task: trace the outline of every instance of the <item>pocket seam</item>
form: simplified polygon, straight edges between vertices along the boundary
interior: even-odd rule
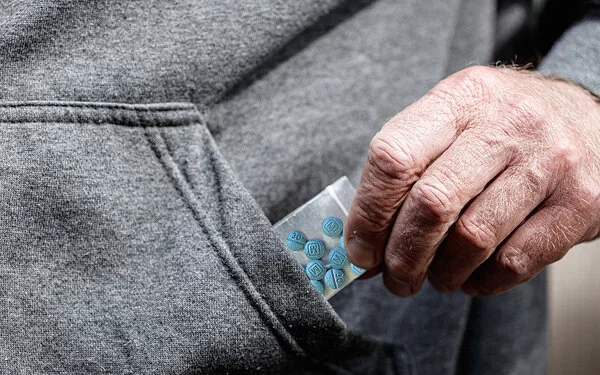
[[[75,108],[108,109],[112,109],[147,112],[148,111],[167,111],[188,110],[195,109],[195,107],[192,103],[176,102],[155,103],[143,104],[136,104],[101,102],[83,102],[41,101],[25,101],[21,102],[0,102],[0,107],[5,108],[39,107]]]
[[[99,125],[108,124],[140,128],[149,126],[158,127],[167,127],[187,125],[192,121],[201,121],[201,115],[192,103],[170,103],[136,104],[79,102],[39,102],[34,101],[24,102],[0,102],[0,123],[35,123],[56,124],[60,123],[86,125]]]
[[[251,280],[229,249],[226,243],[212,223],[197,207],[196,198],[191,188],[182,175],[181,170],[167,149],[165,139],[158,129],[145,128],[144,134],[152,150],[170,179],[172,184],[182,198],[186,206],[191,212],[194,219],[212,245],[214,251],[250,304],[259,314],[265,324],[286,348],[295,354],[304,357],[306,356],[304,351],[296,341],[292,334],[288,331],[267,303],[256,289]]]

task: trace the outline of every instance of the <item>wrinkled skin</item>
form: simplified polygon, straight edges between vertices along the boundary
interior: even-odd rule
[[[442,81],[426,95],[388,121],[371,142],[360,182],[345,228],[345,238],[348,255],[355,264],[372,270],[367,274],[382,272],[385,285],[394,295],[409,296],[418,292],[426,277],[438,291],[450,292],[460,288],[470,295],[492,295],[501,293],[531,279],[547,265],[562,258],[572,246],[598,237],[600,219],[600,103],[590,93],[574,84],[535,73],[504,68],[472,67],[457,73]]]

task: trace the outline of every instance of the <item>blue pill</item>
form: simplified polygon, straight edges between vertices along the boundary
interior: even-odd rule
[[[322,230],[324,234],[330,237],[336,237],[341,235],[343,230],[343,224],[341,220],[337,217],[328,217],[322,221]]]
[[[335,248],[329,252],[328,259],[331,266],[336,269],[341,269],[345,267],[348,263],[348,258],[344,249],[340,248]]]
[[[337,289],[341,287],[344,283],[345,280],[343,271],[338,269],[331,269],[327,271],[324,279],[325,283],[329,288],[333,289]]]
[[[340,238],[340,247],[343,249],[345,249],[344,241],[344,237],[343,234]]]
[[[324,293],[324,286],[322,282],[317,280],[311,280],[312,285],[313,285],[318,292],[322,294]]]
[[[307,241],[304,247],[304,252],[307,257],[314,260],[322,258],[324,254],[325,250],[325,244],[320,240],[312,239],[314,240],[311,240]]]
[[[299,251],[303,249],[307,241],[307,240],[304,234],[298,231],[292,231],[287,235],[286,242],[285,242],[287,247],[291,250],[295,251]]]
[[[306,273],[311,280],[319,280],[323,279],[327,271],[324,263],[320,260],[313,260],[309,262],[308,262],[306,266]]]
[[[350,264],[350,268],[354,274],[359,275],[361,275],[366,272],[366,270],[353,264]]]

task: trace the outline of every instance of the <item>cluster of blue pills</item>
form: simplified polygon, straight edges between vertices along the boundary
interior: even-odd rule
[[[350,264],[350,270],[357,276],[365,272],[365,270],[350,263],[345,250],[343,236],[343,223],[340,218],[331,216],[324,219],[321,224],[321,229],[324,235],[332,238],[339,237],[339,247],[332,248],[325,257],[327,249],[324,242],[318,239],[308,239],[301,231],[293,231],[288,234],[285,242],[287,247],[291,250],[297,252],[303,251],[305,256],[309,259],[308,263],[303,267],[313,286],[322,294],[325,292],[325,285],[331,289],[338,289],[343,286],[346,280],[344,268]]]

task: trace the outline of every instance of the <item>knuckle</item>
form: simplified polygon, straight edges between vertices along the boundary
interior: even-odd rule
[[[366,164],[358,191],[353,202],[352,209],[353,214],[369,227],[370,232],[381,233],[386,232],[391,219],[399,207],[406,193],[418,178],[417,172],[413,160],[403,147],[388,137],[377,136],[373,140],[369,148]]]
[[[462,87],[473,97],[479,97],[477,98],[487,97],[497,77],[497,70],[493,68],[484,66],[473,66],[464,69],[456,74],[462,83]]]
[[[445,85],[438,85],[428,92],[425,96],[425,100],[430,100],[435,104],[435,106],[443,117],[441,118],[448,120],[456,120],[464,117],[464,109],[468,107],[469,101],[461,91],[455,87],[448,87]]]
[[[357,216],[360,220],[368,226],[370,231],[376,234],[381,234],[387,231],[390,218],[393,213],[391,208],[386,204],[383,204],[384,200],[375,198],[371,195],[360,194],[362,195],[356,195],[356,198],[352,207],[352,214]]]
[[[546,241],[551,247],[553,251],[545,254],[550,257],[555,253],[560,253],[560,257],[564,256],[568,249],[578,243],[584,240],[590,240],[596,238],[598,234],[595,230],[596,225],[592,224],[597,222],[600,217],[598,213],[598,205],[600,198],[600,192],[598,187],[581,187],[576,189],[576,192],[560,193],[561,197],[561,201],[552,206],[551,210],[548,215],[547,219],[556,221]],[[564,218],[556,222],[557,217]],[[559,259],[553,259],[552,262]]]
[[[561,169],[561,170],[570,172],[576,169],[582,165],[583,153],[576,146],[569,142],[561,142],[553,146],[548,153],[548,163],[549,165],[547,169],[552,170]]]
[[[371,142],[368,150],[367,163],[374,175],[375,179],[384,183],[396,185],[399,184],[405,185],[409,183],[414,183],[418,177],[414,159],[409,151],[398,142],[393,141],[390,137],[380,136],[376,136]]]
[[[548,168],[544,167],[534,167],[529,168],[522,173],[522,178],[519,182],[520,187],[522,187],[522,191],[533,199],[547,195],[547,191],[549,186],[549,181],[553,175]]]
[[[600,201],[600,188],[594,183],[586,183],[588,184],[583,184],[580,188],[576,190],[576,197],[572,200],[576,205],[576,210],[580,212],[584,215],[588,217],[593,217],[597,216],[598,208]]]
[[[415,203],[418,214],[425,220],[434,224],[452,221],[457,213],[458,196],[439,181],[435,181],[420,180],[414,186],[411,192],[412,198]]]
[[[506,271],[516,279],[519,280],[524,280],[532,277],[534,264],[530,256],[522,250],[512,246],[505,249],[498,254],[497,260],[502,269]]]
[[[416,262],[412,261],[411,258],[396,252],[391,252],[387,251],[385,258],[385,265],[386,271],[392,275],[397,280],[405,283],[411,286],[411,290],[416,291],[423,278],[423,273],[419,271],[416,266]]]
[[[484,221],[475,221],[473,218],[462,215],[458,220],[455,227],[455,231],[460,240],[477,253],[487,253],[493,250],[497,245],[498,238],[490,224]]]
[[[507,123],[520,132],[529,133],[546,132],[551,129],[544,114],[543,106],[540,100],[529,94],[519,93],[511,93],[502,110]]]
[[[475,66],[463,70],[454,74],[438,83],[425,97],[436,103],[440,112],[456,122],[463,125],[459,130],[480,118],[486,113],[490,104],[494,102],[496,81],[497,72],[492,68],[480,66]]]
[[[484,100],[489,100],[493,96],[492,92],[496,82],[497,73],[496,69],[483,66],[474,66],[462,70],[449,77],[445,82],[454,89],[453,92],[457,93],[462,98],[479,101]]]

